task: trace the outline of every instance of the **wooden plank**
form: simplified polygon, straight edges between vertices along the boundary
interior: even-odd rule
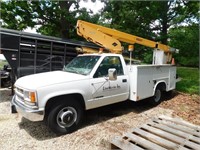
[[[184,140],[186,141],[182,144],[181,145],[187,146],[197,150],[200,150],[200,144],[197,144],[187,140]]]
[[[141,137],[136,135],[129,132],[130,133],[127,133],[124,135],[134,142],[137,143],[143,147],[145,147],[145,149],[149,149],[153,150],[157,149],[162,150],[166,150],[166,149],[156,144],[145,139]]]
[[[166,131],[177,135],[185,138],[191,135],[192,134],[186,133],[184,132],[170,127],[166,125],[158,123],[153,122],[149,122],[151,123],[147,123],[152,126],[160,129]]]
[[[188,138],[195,142],[200,144],[200,138],[193,136],[190,135],[192,134],[186,133],[185,132],[172,128],[165,125],[156,123],[154,122],[149,122],[151,123],[147,123],[152,126],[160,129],[173,134],[177,135],[181,137],[187,138],[188,140]]]
[[[172,128],[183,131],[184,132],[194,135],[198,137],[200,137],[200,132],[198,132],[195,130],[185,126],[176,124],[171,122],[165,121],[167,120],[153,119],[153,121],[160,123]]]
[[[186,126],[176,124],[172,122],[169,122],[165,120],[154,119],[154,121],[155,121],[162,124],[166,125],[177,130],[180,130],[184,132],[188,133],[192,135],[194,135],[198,137],[200,137],[200,132],[198,132],[195,130]]]
[[[150,131],[150,132],[160,136],[161,137],[162,137],[169,140],[180,144],[181,143],[183,143],[185,139],[178,136],[174,135],[162,130],[156,128],[151,126],[149,126],[145,124],[146,125],[144,125],[141,127],[149,131]]]
[[[181,146],[180,146],[176,149],[179,150],[190,150],[188,148]]]
[[[165,116],[160,116],[160,117],[152,119],[152,121],[148,122],[148,123],[141,126],[139,128],[133,129],[122,137],[113,139],[111,143],[111,144],[114,149],[116,148],[125,149],[123,150],[136,149],[142,150],[145,149],[172,149],[181,150],[196,149],[200,149],[200,127],[189,123],[185,121],[176,118],[172,118]]]
[[[145,137],[145,139],[148,139],[153,142],[162,146],[163,147],[167,148],[168,149],[173,149],[178,147],[178,145],[172,142],[167,140],[155,135],[145,131],[141,129],[135,129],[133,132],[138,134],[142,136],[143,137]]]
[[[143,149],[140,147],[138,147],[138,146],[131,143],[129,141],[125,140],[124,139],[119,137],[114,137],[116,138],[112,139],[111,144],[111,148],[112,150],[116,149],[129,150],[145,150]]]
[[[171,141],[175,142],[182,145],[185,145],[192,148],[196,149],[200,149],[200,145],[193,142],[189,141],[184,138],[177,136],[162,130],[156,128],[151,126],[145,125],[144,125],[141,127],[151,132],[152,133],[156,134]]]
[[[190,140],[197,143],[198,144],[200,144],[200,138],[193,136],[188,139]]]
[[[195,125],[188,122],[184,120],[182,120],[178,118],[172,118],[167,116],[163,116],[163,115],[157,118],[163,119],[169,121],[171,121],[179,124],[182,125],[186,126],[195,130],[196,130],[200,131],[200,126]]]

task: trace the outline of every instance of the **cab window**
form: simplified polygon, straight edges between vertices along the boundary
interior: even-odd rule
[[[99,66],[95,74],[94,73],[94,78],[104,77],[108,76],[108,70],[111,68],[115,68],[117,72],[118,77],[120,75],[124,75],[123,69],[120,58],[116,56],[108,56],[106,57],[105,57]]]

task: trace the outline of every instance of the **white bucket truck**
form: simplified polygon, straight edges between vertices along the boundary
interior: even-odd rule
[[[163,59],[159,60],[155,57],[154,64],[150,65],[126,65],[123,56],[120,54],[102,53],[104,54],[86,54],[80,55],[72,60],[69,64],[64,67],[63,71],[57,71],[26,76],[18,79],[15,84],[16,90],[11,103],[12,112],[19,112],[24,117],[32,121],[40,121],[44,120],[49,128],[54,132],[58,134],[65,134],[73,131],[78,128],[83,118],[84,111],[95,108],[111,104],[128,100],[137,101],[150,97],[152,97],[152,103],[159,104],[161,100],[163,92],[175,89],[176,83],[176,66],[169,64],[162,64],[166,59],[162,52]],[[116,44],[111,44],[116,46]]]

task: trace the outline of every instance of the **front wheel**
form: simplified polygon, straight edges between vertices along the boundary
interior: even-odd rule
[[[50,112],[48,116],[47,123],[48,127],[55,133],[59,135],[66,134],[71,132],[77,129],[79,126],[82,120],[83,114],[83,108],[75,101],[71,101],[73,102],[67,102],[59,104],[56,105]]]

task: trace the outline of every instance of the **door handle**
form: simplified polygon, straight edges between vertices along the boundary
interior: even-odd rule
[[[122,82],[127,82],[127,79],[122,79]]]

